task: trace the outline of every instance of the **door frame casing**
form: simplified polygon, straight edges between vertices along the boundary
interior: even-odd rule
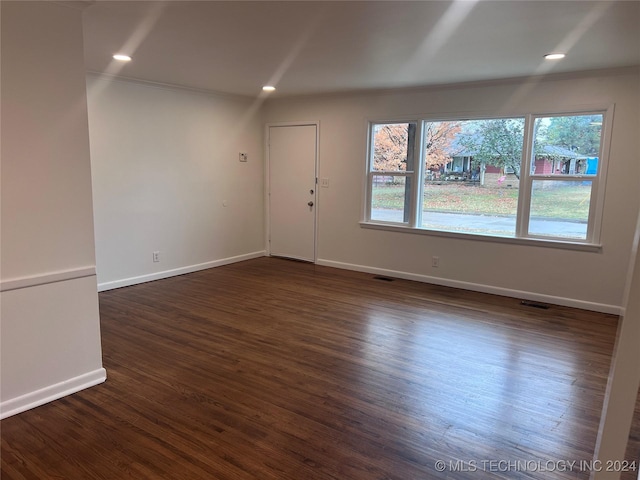
[[[315,154],[314,171],[315,177],[314,200],[314,216],[313,214],[314,228],[313,263],[317,263],[318,237],[318,222],[319,200],[318,184],[319,162],[319,147],[320,121],[301,121],[299,122],[274,122],[265,124],[265,134],[264,139],[265,158],[264,181],[265,189],[264,194],[265,236],[265,249],[267,256],[271,256],[271,244],[270,240],[271,230],[270,201],[270,128],[275,127],[286,127],[315,126],[316,130],[315,135]]]

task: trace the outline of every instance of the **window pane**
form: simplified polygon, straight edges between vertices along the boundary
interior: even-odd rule
[[[533,180],[529,225],[529,234],[534,235],[579,239],[587,239],[587,228],[592,187],[592,181],[574,182],[551,180]]]
[[[510,179],[508,185],[500,184],[479,186],[457,181],[429,182],[425,185],[423,203],[422,226],[428,229],[501,236],[515,236],[519,180],[515,178]]]
[[[394,222],[403,223],[409,221],[410,189],[410,178],[403,176],[372,175],[372,186],[371,220]]]
[[[533,174],[546,175],[596,175],[598,170],[603,114],[581,115],[537,118],[534,123],[535,137],[531,169]]]
[[[373,137],[373,158],[371,164],[372,171],[402,172],[414,170],[414,152],[416,125],[415,123],[397,123],[395,124],[379,124],[373,125],[372,133]]]
[[[515,236],[516,219],[524,136],[524,118],[503,118],[499,119],[446,122],[430,122],[425,124],[425,184],[422,210],[422,226],[429,229],[502,236]]]

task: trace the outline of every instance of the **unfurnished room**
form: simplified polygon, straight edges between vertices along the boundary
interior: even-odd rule
[[[254,479],[301,480],[544,479],[637,480],[640,467],[640,1],[451,0],[433,1],[1,1],[0,475],[2,479]]]

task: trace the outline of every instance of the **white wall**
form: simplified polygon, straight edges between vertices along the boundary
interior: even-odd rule
[[[608,462],[624,459],[639,391],[640,379],[640,351],[638,344],[640,337],[640,254],[638,250],[640,245],[640,214],[637,219],[633,253],[629,268],[627,287],[625,293],[625,313],[619,325],[614,357],[611,367],[597,442],[595,457],[604,466],[611,465]],[[592,478],[596,480],[614,480],[620,478],[620,472],[613,469],[603,468],[592,473]],[[627,461],[638,461],[638,458],[631,458]],[[640,178],[636,186],[640,191]]]
[[[105,372],[102,367],[95,268],[86,95],[84,76],[81,10],[48,2],[1,2],[1,91],[2,113],[1,149],[2,164],[1,193],[1,279],[1,370],[0,416],[5,417],[105,380]]]
[[[379,271],[416,279],[616,313],[620,311],[631,247],[640,198],[637,181],[640,175],[639,110],[638,70],[622,70],[553,78],[530,83],[508,82],[365,94],[307,97],[269,100],[265,107],[265,122],[320,121],[319,176],[330,178],[330,188],[319,188],[318,263],[367,271]],[[528,246],[367,229],[361,227],[365,181],[366,131],[368,120],[381,120],[409,115],[468,114],[507,114],[578,109],[589,107],[606,107],[615,102],[615,112],[601,240],[603,251],[594,253],[536,246]],[[437,270],[430,266],[432,255],[440,256],[440,266]]]
[[[137,283],[253,257],[264,255],[264,196],[262,125],[258,104],[252,99],[224,96],[89,75],[87,80],[98,281],[100,290]],[[239,152],[248,153],[248,163],[239,162]],[[160,262],[153,263],[153,251],[160,251]]]

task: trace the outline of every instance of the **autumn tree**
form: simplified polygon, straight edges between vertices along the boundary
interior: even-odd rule
[[[400,123],[394,124],[375,125],[374,129],[374,150],[373,167],[375,171],[384,171],[388,172],[405,171],[409,171],[414,170],[416,123]],[[404,180],[404,203],[405,207],[404,212],[404,221],[408,221],[409,215],[409,208],[413,179],[408,175]],[[397,180],[394,177],[393,184]]]
[[[410,157],[414,147],[409,140],[415,134],[410,130],[415,129],[415,124],[401,123],[377,125],[374,130],[374,171],[407,171],[407,162],[414,160]],[[432,168],[444,165],[451,160],[452,153],[451,146],[457,134],[462,130],[459,122],[428,122],[425,127],[424,140],[425,144],[425,163],[427,168]]]
[[[453,146],[453,142],[456,137],[461,131],[461,126],[459,122],[428,122],[425,128],[425,165],[427,169],[431,169],[446,165],[457,152]]]
[[[374,164],[373,166],[375,171],[407,171],[407,149],[410,124],[404,123],[392,124],[376,125],[374,131]]]

